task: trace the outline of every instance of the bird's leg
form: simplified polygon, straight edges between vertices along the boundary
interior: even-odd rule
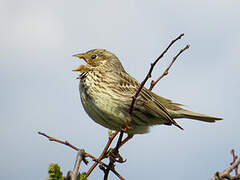
[[[125,123],[124,127],[122,127],[122,131],[121,129],[120,134],[115,148],[114,148],[112,152],[113,153],[113,157],[114,155],[116,160],[116,158],[122,159],[122,158],[119,153],[119,148],[128,141],[125,140],[128,138],[126,138],[123,140],[122,141],[123,137],[124,132],[125,134],[130,128],[131,130],[131,126],[128,125],[128,123]]]
[[[121,130],[120,133],[118,140],[118,141],[115,148],[114,149],[115,151],[113,152],[117,154],[119,150],[122,140],[122,139],[124,132],[125,131]]]
[[[115,162],[123,163],[127,160],[123,160],[122,156],[119,153],[119,148],[121,147],[133,137],[133,135],[129,135],[124,139],[122,141],[122,137],[124,132],[122,131],[121,130],[119,137],[116,147],[110,151],[109,155],[112,161]]]
[[[127,123],[129,122],[125,122],[124,126],[121,128],[122,131],[126,133],[133,128]]]
[[[123,138],[123,134],[129,132],[127,131],[131,129],[131,126],[127,123],[125,123],[125,124],[121,131],[120,130],[120,135],[119,135],[117,143],[114,149],[110,149],[109,153],[108,153],[110,158],[112,162],[117,162],[122,163],[126,161],[127,160],[123,160],[123,159],[119,153],[119,151],[120,147],[121,147],[129,140],[133,137],[133,135],[129,135],[128,133],[128,135],[124,140]]]
[[[124,128],[123,126],[122,131],[126,133],[133,128],[126,122]],[[134,136],[132,135],[127,134],[129,135],[122,141],[121,142],[119,148],[122,146],[129,140]]]
[[[122,140],[124,132],[122,129],[120,132],[120,135],[119,135],[117,143],[114,149],[110,149],[109,153],[107,154],[109,154],[110,162],[114,164],[116,162],[122,163],[125,162],[119,152],[119,148],[120,148],[123,141]]]

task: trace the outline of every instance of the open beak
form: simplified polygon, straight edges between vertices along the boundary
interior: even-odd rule
[[[80,65],[80,66],[72,70],[73,71],[80,71],[80,72],[84,71],[86,65]]]
[[[73,71],[80,71],[80,72],[84,71],[84,70],[86,66],[87,65],[80,65],[80,66],[72,70]],[[85,59],[84,60],[86,63],[86,59],[84,55],[84,54],[76,54],[72,56],[77,57],[81,59]]]
[[[83,54],[76,54],[74,55],[73,56],[73,57],[77,57],[81,59],[84,59],[86,62],[85,55]]]

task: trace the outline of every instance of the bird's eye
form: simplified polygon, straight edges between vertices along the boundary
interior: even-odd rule
[[[96,55],[92,55],[91,58],[91,59],[95,59],[97,56]]]

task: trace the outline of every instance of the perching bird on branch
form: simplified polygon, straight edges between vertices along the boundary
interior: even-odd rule
[[[185,118],[198,120],[206,122],[214,122],[223,119],[189,111],[181,108],[181,104],[175,103],[158,95],[143,87],[137,97],[131,113],[129,113],[132,101],[132,98],[136,93],[139,88],[140,83],[125,71],[119,59],[112,53],[103,49],[96,49],[80,54],[73,55],[86,61],[86,65],[81,65],[72,71],[78,71],[82,72],[79,76],[80,84],[79,89],[82,103],[85,110],[92,119],[97,123],[107,128],[119,131],[125,129],[129,135],[147,133],[150,126],[163,124],[168,125],[174,125],[182,129],[184,129],[173,119],[178,118]]]

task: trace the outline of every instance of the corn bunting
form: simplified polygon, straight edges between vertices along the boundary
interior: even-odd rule
[[[141,91],[135,102],[133,110],[129,115],[129,111],[132,99],[141,84],[125,71],[119,59],[112,53],[103,49],[95,49],[81,54],[77,54],[73,56],[86,60],[86,65],[81,65],[72,71],[78,71],[82,72],[79,76],[80,83],[79,87],[81,99],[84,109],[93,120],[103,126],[110,129],[119,131],[126,127],[128,135],[147,133],[150,126],[163,124],[168,125],[174,125],[182,129],[182,127],[173,119],[178,118],[185,118],[198,120],[206,122],[214,122],[217,120],[221,120],[221,118],[214,117],[189,111],[180,107],[182,104],[175,103],[170,100],[157,95],[144,87]]]

